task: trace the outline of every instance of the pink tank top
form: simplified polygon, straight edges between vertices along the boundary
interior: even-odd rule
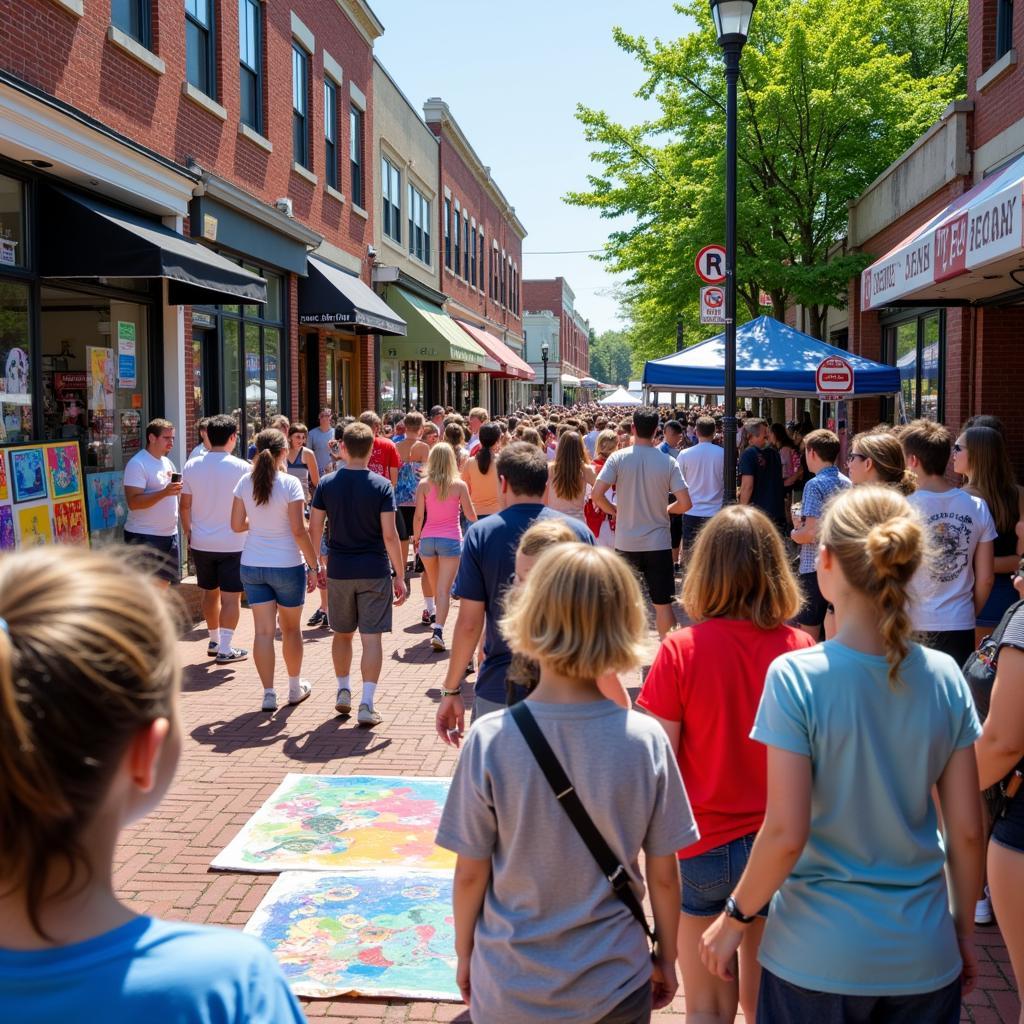
[[[436,487],[430,485],[425,498],[426,522],[421,535],[425,537],[443,538],[462,541],[462,534],[460,516],[460,500],[457,494],[452,493],[443,501],[438,498]]]

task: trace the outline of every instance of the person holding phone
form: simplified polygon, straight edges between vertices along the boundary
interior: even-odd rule
[[[179,496],[182,490],[181,475],[168,456],[173,447],[175,439],[175,426],[167,419],[155,418],[146,426],[146,447],[131,458],[125,467],[124,488],[128,511],[124,531],[125,544],[148,548],[154,553],[153,572],[160,584],[165,587],[180,579],[178,541]]]

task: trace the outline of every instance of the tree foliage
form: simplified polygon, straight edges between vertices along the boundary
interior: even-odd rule
[[[589,350],[590,368],[590,375],[601,382],[626,385],[631,378],[633,372],[632,359],[632,350],[628,339],[624,332],[608,330],[597,336],[592,330]]]
[[[819,337],[828,305],[843,305],[847,281],[867,264],[867,256],[833,251],[846,232],[848,204],[941,114],[962,80],[961,49],[948,42],[899,53],[916,41],[895,23],[907,9],[928,8],[935,19],[949,6],[955,24],[964,0],[760,0],[743,57],[739,96],[739,163],[737,279],[741,321],[759,314],[759,292],[767,292],[776,318],[793,302],[806,306]],[[676,9],[694,19],[698,29],[675,41],[650,40],[615,29],[616,43],[638,60],[646,77],[638,95],[657,101],[658,117],[634,126],[616,123],[603,112],[581,105],[576,110],[597,167],[588,177],[589,190],[568,194],[566,202],[599,210],[608,219],[628,217],[633,226],[612,230],[602,258],[614,272],[625,274],[624,307],[632,322],[630,339],[639,360],[673,350],[677,318],[683,319],[688,342],[715,332],[698,324],[699,283],[692,265],[702,245],[724,241],[725,83],[720,52],[705,1],[688,0]],[[919,10],[915,23],[923,32],[926,20]]]

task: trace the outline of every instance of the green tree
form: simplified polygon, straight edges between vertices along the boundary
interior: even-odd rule
[[[633,354],[629,339],[624,332],[608,330],[598,336],[591,330],[590,354],[590,375],[603,383],[627,384],[633,369]]]
[[[941,64],[959,51],[921,53],[914,68],[910,55],[892,50],[907,43],[889,26],[892,6],[911,7],[917,0],[760,0],[743,58],[739,98],[739,228],[737,274],[740,321],[759,314],[759,292],[769,294],[773,314],[780,319],[793,301],[808,308],[813,331],[820,337],[828,305],[843,305],[847,281],[868,263],[868,256],[833,251],[846,230],[847,204],[935,120],[957,89],[958,71]],[[656,101],[660,112],[653,120],[634,126],[618,124],[601,111],[580,105],[577,110],[597,168],[588,176],[589,190],[569,193],[568,203],[594,208],[610,219],[629,217],[632,225],[611,232],[603,257],[613,271],[626,275],[622,306],[632,322],[630,339],[637,362],[673,350],[677,318],[682,318],[688,343],[715,333],[697,322],[699,282],[692,265],[702,245],[724,240],[724,188],[725,86],[720,52],[704,0],[688,0],[676,9],[696,21],[696,30],[676,41],[649,40],[615,29],[616,42],[639,61],[646,77],[638,95]]]

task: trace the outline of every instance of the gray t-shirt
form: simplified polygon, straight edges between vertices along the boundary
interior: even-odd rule
[[[676,458],[653,447],[635,445],[615,452],[607,460],[597,479],[614,486],[616,508],[615,549],[628,552],[651,552],[671,549],[672,545],[668,511],[669,495],[686,488]]]
[[[438,845],[470,858],[492,860],[492,876],[476,927],[471,966],[473,1020],[508,1023],[561,1021],[593,1024],[648,980],[651,969],[647,940],[639,925],[615,894],[556,798],[507,709],[475,721],[459,759],[436,839]],[[637,861],[640,848],[649,856],[666,856],[698,840],[698,833],[674,755],[662,728],[650,718],[603,700],[587,704],[553,704],[529,700],[530,709],[601,835],[627,868],[638,899],[645,888]]]
[[[308,431],[307,439],[314,453],[318,469],[322,474],[326,468],[334,459],[329,447],[329,442],[335,438],[334,428],[330,428],[326,430],[317,427]]]

